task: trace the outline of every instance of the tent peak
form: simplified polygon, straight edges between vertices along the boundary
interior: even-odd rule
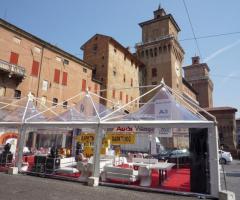
[[[33,101],[34,99],[34,97],[30,91],[28,94],[28,97],[29,101]]]

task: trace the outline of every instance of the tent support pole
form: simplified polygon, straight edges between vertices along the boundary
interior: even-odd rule
[[[219,164],[218,145],[218,132],[217,125],[215,122],[214,125],[210,128],[208,128],[208,133],[209,137],[208,141],[209,141],[208,145],[209,149],[209,155],[210,173],[210,191],[211,195],[218,198],[220,189],[220,179]]]
[[[21,171],[23,156],[23,150],[25,142],[26,128],[26,126],[22,125],[19,129],[19,139],[18,146],[17,157],[16,166],[18,169],[18,171]]]
[[[92,177],[89,177],[88,184],[90,186],[98,186],[99,184],[100,167],[100,151],[101,147],[102,135],[103,130],[101,126],[99,124],[96,130],[96,137],[94,143],[94,148],[93,165],[93,173]]]

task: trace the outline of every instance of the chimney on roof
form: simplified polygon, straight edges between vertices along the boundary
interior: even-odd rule
[[[200,57],[199,56],[196,56],[192,57],[192,62],[193,66],[195,64],[200,64]]]
[[[127,46],[126,48],[130,53],[130,46]]]

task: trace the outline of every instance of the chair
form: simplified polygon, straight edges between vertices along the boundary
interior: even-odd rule
[[[77,164],[77,168],[81,174],[79,180],[82,181],[87,181],[87,180],[88,176],[87,178],[86,168],[86,164],[85,164],[82,162],[78,162]]]
[[[88,177],[91,176],[91,175],[93,171],[93,164],[91,163],[83,164],[85,163],[79,162],[78,165],[78,169],[81,173],[79,180],[85,182],[86,182],[88,181]]]
[[[139,171],[140,182],[140,186],[142,186],[146,187],[151,185],[151,180],[152,182],[151,177],[151,171],[148,167],[144,167],[140,166],[139,169],[138,173]]]

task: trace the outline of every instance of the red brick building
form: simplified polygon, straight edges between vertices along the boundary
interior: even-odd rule
[[[100,83],[92,78],[92,66],[75,56],[41,39],[7,22],[1,19],[0,20],[0,96],[15,97],[19,98],[25,96],[30,92],[35,96],[41,98],[42,104],[47,104],[48,101],[56,103],[64,102],[64,108],[71,103],[75,103],[80,99],[76,99],[72,102],[66,102],[67,99],[87,89],[87,88],[92,91],[99,91],[100,87]]]

